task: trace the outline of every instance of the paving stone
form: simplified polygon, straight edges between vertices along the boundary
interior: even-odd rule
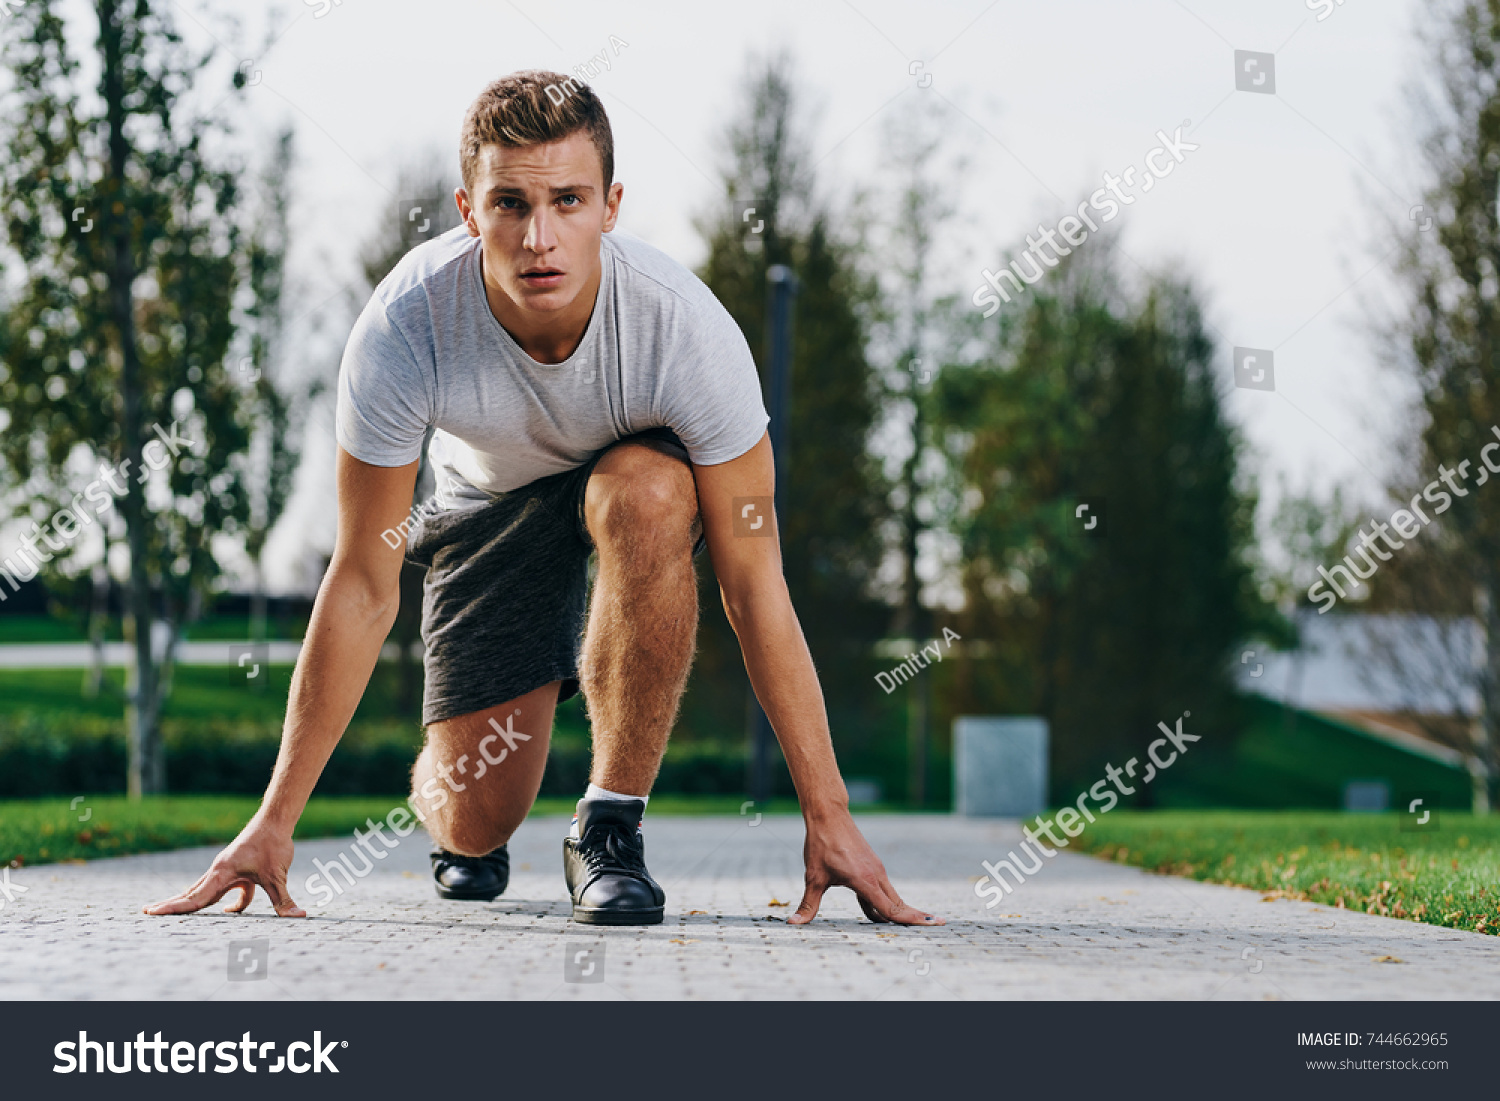
[[[262,893],[242,916],[213,910],[168,919],[141,915],[140,905],[178,892],[206,870],[214,848],[12,870],[11,882],[29,889],[0,909],[0,998],[252,1000],[389,999],[822,999],[826,1000],[1023,999],[1488,999],[1500,994],[1500,938],[1282,900],[1263,903],[1261,893],[1161,876],[1063,851],[991,910],[972,891],[984,859],[998,859],[1021,838],[1017,823],[941,816],[860,816],[859,820],[907,901],[948,918],[943,928],[900,928],[868,922],[848,891],[833,889],[810,926],[785,925],[801,894],[801,820],[647,816],[647,862],[668,893],[667,920],[657,927],[604,929],[573,924],[560,865],[566,818],[537,816],[525,823],[511,842],[513,874],[509,891],[492,903],[440,901],[429,880],[428,839],[418,830],[324,906],[304,887],[315,858],[327,863],[352,846],[350,838],[299,843],[291,877],[292,894],[312,915],[305,920],[276,919]],[[264,963],[247,977],[230,977],[232,954],[261,939],[269,941]],[[603,981],[567,981],[565,960],[604,946],[591,977]]]

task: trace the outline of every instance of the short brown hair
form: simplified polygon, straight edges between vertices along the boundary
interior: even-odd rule
[[[460,139],[461,173],[466,189],[472,186],[474,169],[482,146],[492,143],[514,148],[559,141],[580,130],[585,131],[599,153],[606,191],[613,182],[613,145],[611,128],[602,104],[586,83],[553,71],[527,70],[510,74],[490,84],[481,92],[466,113]]]

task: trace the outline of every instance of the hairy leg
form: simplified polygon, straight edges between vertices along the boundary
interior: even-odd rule
[[[660,765],[694,655],[698,613],[696,580],[692,560],[693,524],[697,514],[696,485],[689,465],[648,445],[631,443],[615,446],[597,463],[585,491],[586,524],[599,556],[580,665],[580,679],[592,726],[591,782],[612,791],[634,795],[648,795]]]
[[[426,730],[426,740],[412,773],[413,802],[425,817],[424,826],[440,847],[455,854],[482,856],[508,841],[533,805],[542,780],[560,682],[552,682],[504,704],[432,724]]]

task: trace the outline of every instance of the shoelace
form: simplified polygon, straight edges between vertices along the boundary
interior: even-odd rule
[[[577,850],[582,857],[591,875],[607,872],[617,872],[637,876],[646,875],[643,840],[636,828],[616,826],[596,825],[590,828],[579,843]]]

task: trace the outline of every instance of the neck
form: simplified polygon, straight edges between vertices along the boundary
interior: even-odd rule
[[[596,257],[589,280],[574,300],[560,310],[545,313],[521,309],[505,291],[492,280],[481,248],[481,264],[487,299],[493,314],[526,354],[539,363],[548,364],[561,363],[574,353],[581,342],[592,314],[602,278],[602,262]]]

